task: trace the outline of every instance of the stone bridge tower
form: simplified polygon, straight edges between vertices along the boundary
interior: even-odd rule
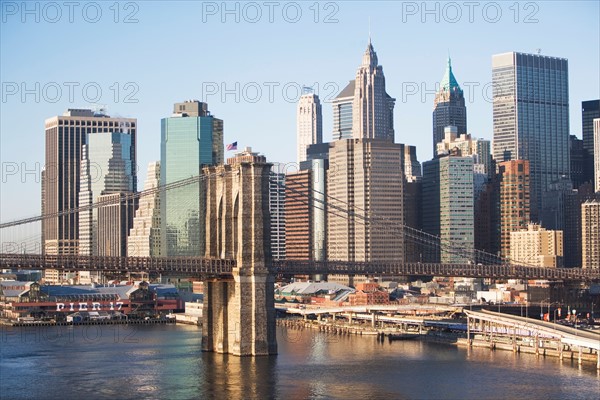
[[[252,153],[248,150],[227,160],[227,164],[203,168],[206,206],[206,257],[231,258],[237,260],[232,279],[213,278],[205,280],[202,350],[244,356],[253,356],[277,354],[277,347],[275,333],[274,276],[269,273],[271,263],[269,209],[269,174],[271,167],[263,156]]]

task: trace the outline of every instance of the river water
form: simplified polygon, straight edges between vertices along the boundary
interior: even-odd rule
[[[24,328],[1,327],[0,376],[0,399],[190,399],[207,398],[230,399],[302,399],[306,398],[379,399],[596,399],[600,390],[600,376],[591,362],[580,367],[574,362],[502,351],[492,352],[486,349],[463,349],[448,345],[415,341],[378,342],[374,337],[334,336],[309,330],[299,331],[277,327],[279,354],[273,357],[245,358],[201,352],[201,328],[181,325],[161,325],[139,326],[114,325],[110,326],[48,327]]]

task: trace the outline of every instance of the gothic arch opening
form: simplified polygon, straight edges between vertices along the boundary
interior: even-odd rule
[[[232,231],[233,241],[233,256],[236,260],[238,255],[239,239],[238,219],[239,209],[239,193],[237,193],[234,202],[232,221],[233,227]]]

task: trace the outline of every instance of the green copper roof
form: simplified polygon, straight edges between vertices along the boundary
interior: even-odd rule
[[[449,56],[447,63],[447,67],[443,78],[440,84],[440,90],[447,91],[461,90],[459,85],[452,71],[451,60]]]

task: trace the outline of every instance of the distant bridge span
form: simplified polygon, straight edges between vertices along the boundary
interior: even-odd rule
[[[600,280],[600,271],[596,270],[576,268],[550,268],[512,265],[450,264],[430,263],[374,262],[316,261],[278,260],[273,262],[273,266],[276,273],[285,275],[308,274],[351,274],[405,276],[411,275],[434,276],[449,276],[478,278],[519,279],[536,279],[557,280],[596,281]]]

